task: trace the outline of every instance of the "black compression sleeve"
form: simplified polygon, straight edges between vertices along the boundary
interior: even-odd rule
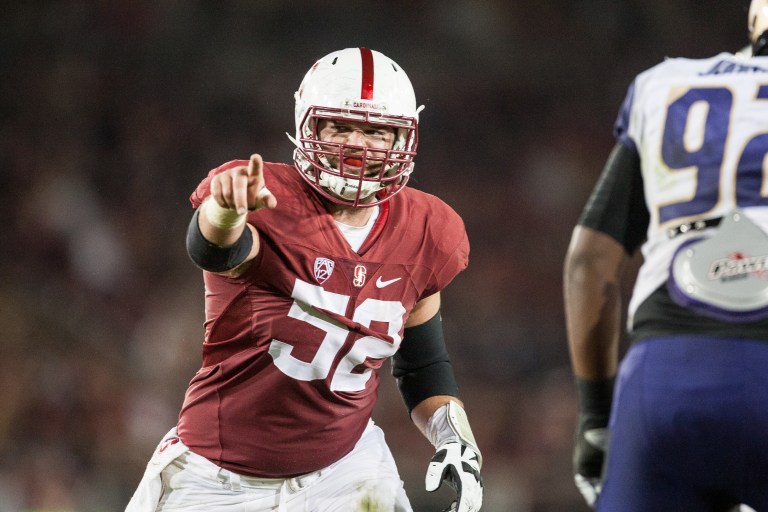
[[[458,396],[459,392],[443,336],[441,317],[439,311],[433,318],[420,325],[404,329],[403,340],[398,351],[392,358],[392,374],[397,380],[399,389],[409,413],[423,400],[432,396],[441,395]]]
[[[234,244],[227,246],[220,246],[212,243],[205,239],[200,230],[198,222],[199,208],[194,214],[188,228],[186,242],[188,255],[197,266],[209,272],[222,272],[233,269],[245,261],[253,245],[253,236],[250,229],[246,226],[241,236]]]
[[[628,254],[632,254],[638,248],[645,238],[649,222],[649,215],[645,202],[640,162],[638,153],[621,143],[617,143],[610,155],[602,173],[579,219],[579,224],[607,234],[622,244]]]

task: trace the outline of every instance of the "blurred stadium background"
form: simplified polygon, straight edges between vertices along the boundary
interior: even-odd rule
[[[344,47],[369,46],[390,56],[406,69],[424,106],[419,153],[412,185],[442,197],[464,217],[472,244],[470,267],[444,294],[444,316],[449,346],[477,438],[485,455],[486,506],[488,512],[545,512],[586,510],[570,479],[571,436],[576,410],[568,363],[561,298],[561,265],[572,227],[612,145],[611,128],[627,86],[636,73],[668,56],[707,56],[745,44],[747,0],[606,0],[511,2],[507,0],[337,1],[246,0],[210,2],[200,0],[64,1],[2,2],[0,41],[0,241],[0,512],[106,512],[123,510],[158,439],[174,424],[187,382],[199,365],[203,314],[201,275],[185,256],[184,234],[191,212],[187,195],[212,166],[259,151],[269,160],[290,161],[291,146],[283,132],[294,132],[292,93],[315,58]],[[385,429],[416,511],[441,510],[449,494],[423,492],[423,477],[432,449],[410,423],[391,377],[385,372],[375,418]]]

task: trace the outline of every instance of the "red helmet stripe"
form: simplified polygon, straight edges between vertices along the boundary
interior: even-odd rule
[[[373,99],[374,79],[374,64],[372,52],[369,48],[360,48],[362,63],[361,99],[371,100]]]

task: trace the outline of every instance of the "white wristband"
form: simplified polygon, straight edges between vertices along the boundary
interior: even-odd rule
[[[436,410],[427,422],[426,429],[427,437],[436,449],[448,442],[460,442],[472,448],[478,455],[482,465],[482,457],[469,424],[467,416],[463,408],[456,401],[451,401]]]
[[[207,221],[213,226],[222,229],[232,229],[241,225],[246,221],[247,214],[238,214],[236,210],[223,207],[219,205],[215,199],[209,196],[200,207],[201,214],[205,215]]]

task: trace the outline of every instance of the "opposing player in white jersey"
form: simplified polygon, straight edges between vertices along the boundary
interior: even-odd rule
[[[426,489],[433,492],[445,481],[458,493],[450,510],[476,512],[482,505],[481,457],[464,411],[443,338],[440,311],[440,293],[467,264],[469,247],[464,225],[457,213],[436,197],[406,186],[417,148],[419,108],[408,76],[393,60],[368,48],[351,48],[329,54],[313,64],[296,93],[294,163],[264,162],[259,154],[229,162],[211,171],[190,197],[195,210],[186,238],[190,258],[204,270],[206,319],[202,366],[190,382],[177,424],[160,443],[126,511],[287,512],[407,512],[412,509],[382,431],[371,421],[382,363],[389,357],[410,417],[437,449],[432,461],[427,461]]]
[[[569,345],[580,405],[574,460],[575,481],[589,503],[600,511],[643,512],[725,512],[742,503],[758,511],[768,508],[768,234],[768,0],[753,0],[749,12],[750,51],[737,54],[724,53],[705,59],[670,58],[637,76],[631,85],[615,125],[617,143],[573,233],[565,263],[564,287]],[[628,324],[631,346],[619,362],[622,269],[627,257],[641,247],[644,258],[629,305]]]

